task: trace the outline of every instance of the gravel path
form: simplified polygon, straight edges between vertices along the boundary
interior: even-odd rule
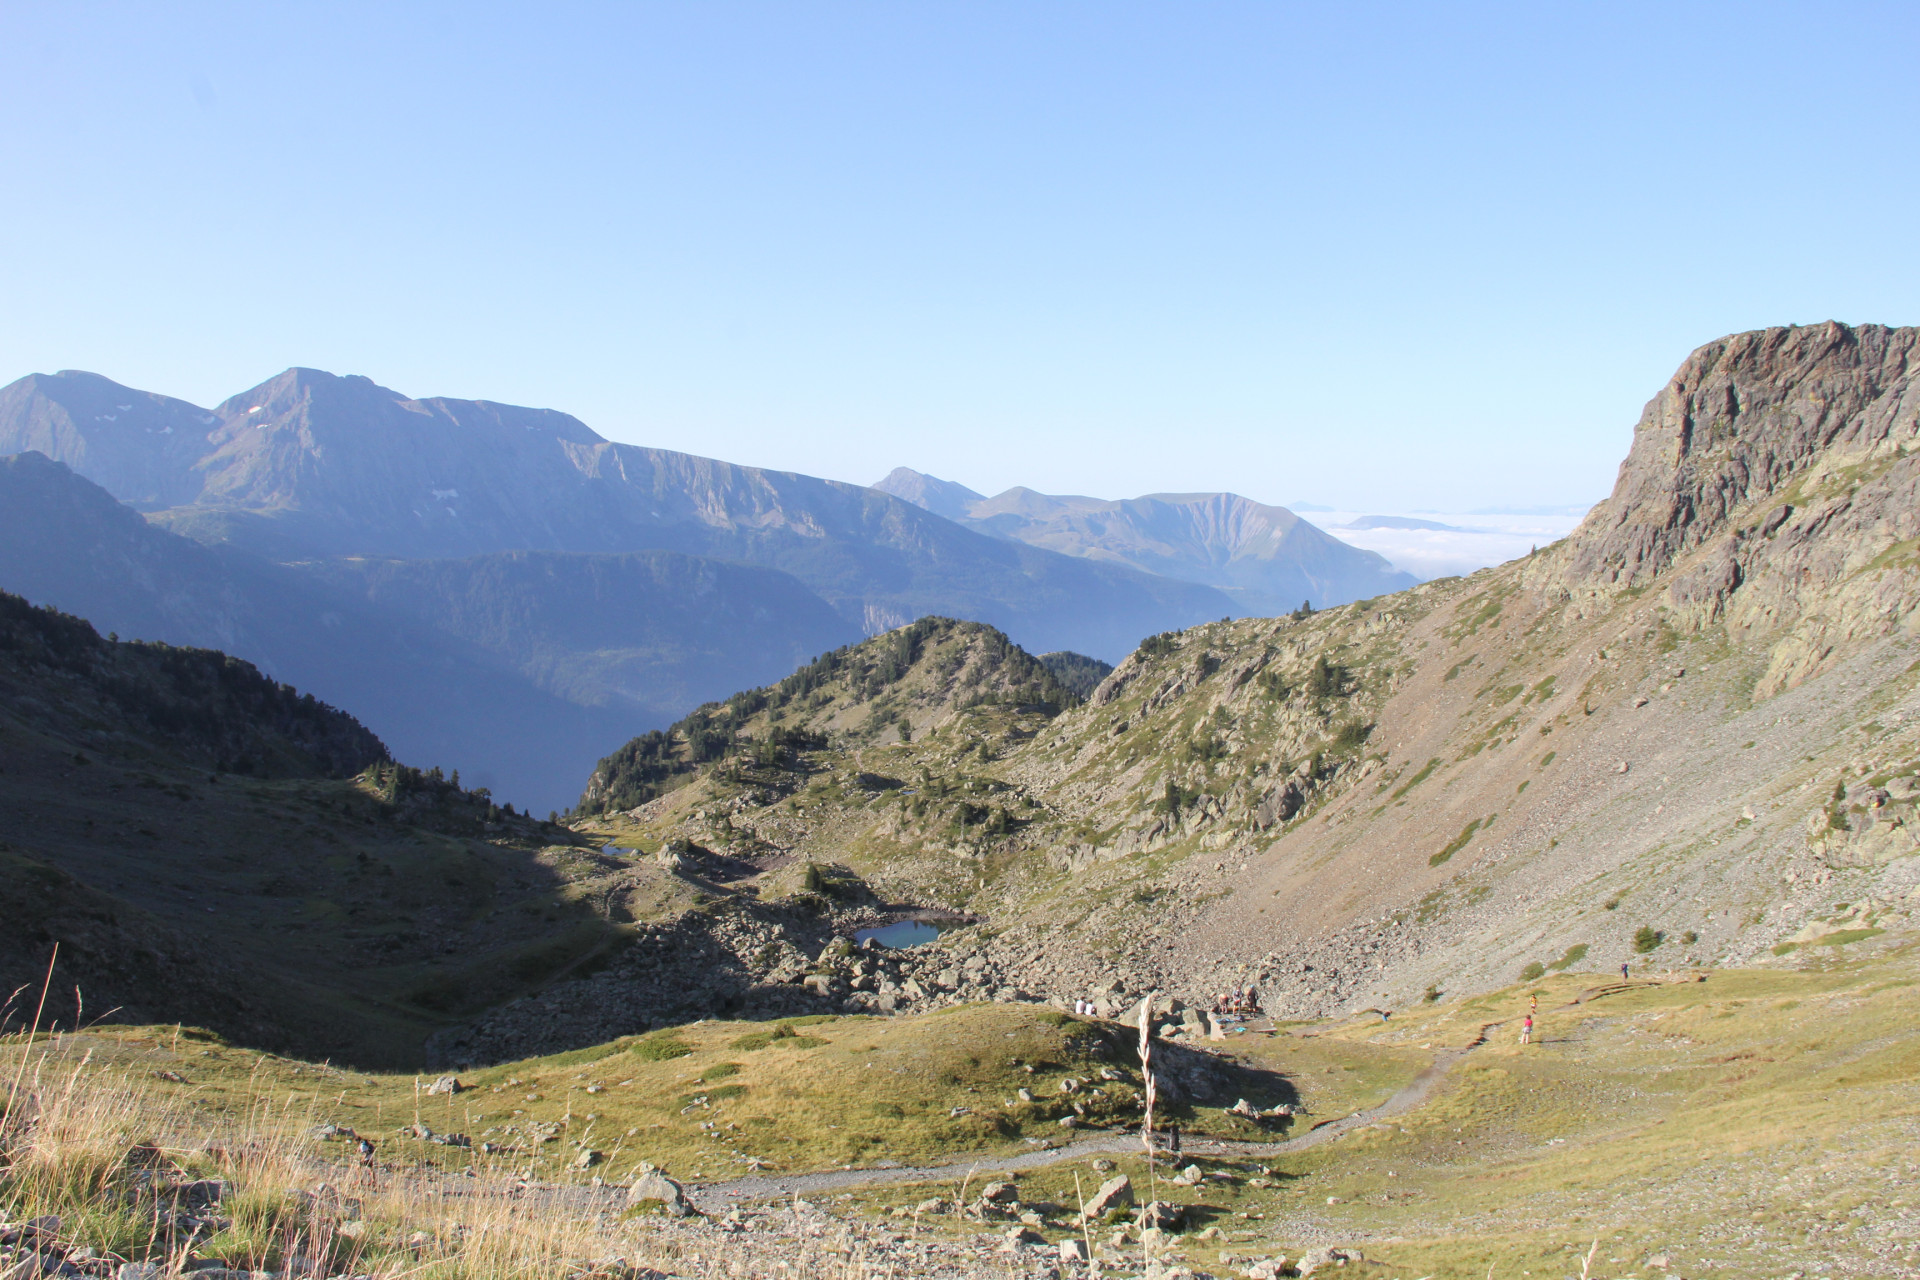
[[[688,1198],[704,1212],[722,1211],[736,1204],[835,1191],[848,1188],[969,1177],[979,1174],[1022,1171],[1098,1155],[1141,1152],[1141,1139],[1136,1133],[1108,1133],[1064,1146],[1003,1155],[982,1154],[927,1166],[874,1167],[788,1175],[763,1175],[687,1188]],[[1319,1146],[1354,1129],[1406,1111],[1424,1102],[1435,1086],[1468,1052],[1484,1043],[1490,1031],[1502,1024],[1490,1023],[1482,1027],[1478,1038],[1464,1049],[1439,1051],[1434,1062],[1396,1093],[1378,1105],[1319,1125],[1297,1137],[1274,1143],[1240,1142],[1222,1139],[1187,1138],[1181,1155],[1269,1157]]]

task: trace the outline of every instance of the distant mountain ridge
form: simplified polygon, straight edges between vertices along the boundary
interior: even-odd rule
[[[1233,598],[1241,614],[1271,615],[1286,612],[1305,600],[1321,608],[1404,589],[1417,583],[1414,576],[1395,569],[1384,557],[1340,541],[1283,507],[1268,506],[1231,493],[1160,493],[1124,500],[1044,494],[1019,486],[990,498],[958,484],[900,466],[872,487],[993,536],[1070,555],[1218,588]]]
[[[500,788],[503,798],[547,810],[565,806],[578,791],[578,780],[612,742],[661,721],[628,708],[586,708],[547,693],[482,646],[388,613],[311,575],[227,548],[208,547],[152,526],[96,485],[36,452],[0,460],[0,588],[89,620],[98,630],[132,638],[219,649],[250,661],[275,680],[292,683],[353,714],[396,750],[415,760],[464,770],[470,783]]]
[[[607,441],[577,419],[557,411],[449,398],[413,399],[362,378],[295,367],[206,411],[78,372],[29,376],[0,391],[0,453],[40,450],[150,511],[157,522],[205,542],[226,542],[281,560],[349,556],[452,560],[506,551],[614,552],[675,551],[778,568],[798,578],[865,634],[933,613],[975,618],[1004,629],[1034,650],[1068,649],[1119,658],[1143,635],[1231,612],[1233,601],[1206,586],[991,538],[866,487]]]

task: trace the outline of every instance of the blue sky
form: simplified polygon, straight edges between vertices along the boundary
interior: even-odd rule
[[[574,5],[0,4],[0,378],[72,366],[207,404],[297,364],[365,374],[400,390],[557,406],[612,437],[867,483],[903,463],[991,492],[1015,484],[1108,496],[1202,488],[1371,510],[1577,503],[1605,494],[1641,407],[1693,346],[1727,332],[1787,322],[1916,322],[1916,167],[1910,157],[1920,11],[1912,5],[782,3]]]

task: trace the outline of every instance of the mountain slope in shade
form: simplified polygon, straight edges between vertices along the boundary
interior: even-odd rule
[[[541,691],[501,659],[468,642],[389,615],[313,577],[230,549],[209,548],[154,527],[99,487],[37,453],[0,459],[0,587],[89,620],[99,629],[128,637],[221,649],[356,715],[404,758],[462,770],[470,784],[493,787],[505,799],[543,811],[567,805],[607,744],[658,722],[631,710],[583,708]]]
[[[583,706],[623,706],[665,725],[696,705],[735,691],[742,677],[762,684],[778,679],[822,652],[856,641],[861,632],[795,578],[775,570],[660,551],[594,555],[516,551],[462,560],[334,560],[311,569],[378,608],[455,635],[505,659],[545,690]]]
[[[873,486],[991,535],[1075,556],[1220,588],[1235,599],[1241,613],[1279,614],[1306,600],[1322,607],[1403,589],[1417,581],[1375,553],[1355,548],[1325,533],[1285,508],[1269,506],[1229,493],[1157,494],[1121,501],[1044,494],[1019,486],[987,499],[962,486],[901,467]]]
[[[328,556],[462,558],[504,551],[616,552],[666,550],[745,561],[790,572],[867,633],[935,612],[994,624],[1034,650],[1065,648],[1118,658],[1142,635],[1223,615],[1233,603],[1216,589],[984,536],[870,488],[605,441],[576,419],[555,411],[450,399],[414,400],[359,377],[294,368],[216,407],[193,471],[201,486],[157,520],[203,541],[226,541],[281,560]],[[105,379],[65,373],[16,382],[0,410],[0,453],[47,443],[55,457],[125,493],[150,491],[177,500],[179,490],[139,479],[151,461],[88,411]],[[58,437],[37,424],[68,423]]]

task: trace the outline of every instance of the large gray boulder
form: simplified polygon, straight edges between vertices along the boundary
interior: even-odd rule
[[[1085,1212],[1089,1217],[1099,1217],[1114,1209],[1130,1208],[1134,1203],[1134,1192],[1128,1175],[1120,1174],[1102,1183],[1092,1198],[1086,1203]]]
[[[627,1203],[631,1207],[655,1201],[660,1203],[665,1212],[673,1216],[689,1216],[693,1211],[680,1185],[651,1166],[643,1165],[628,1190]]]

